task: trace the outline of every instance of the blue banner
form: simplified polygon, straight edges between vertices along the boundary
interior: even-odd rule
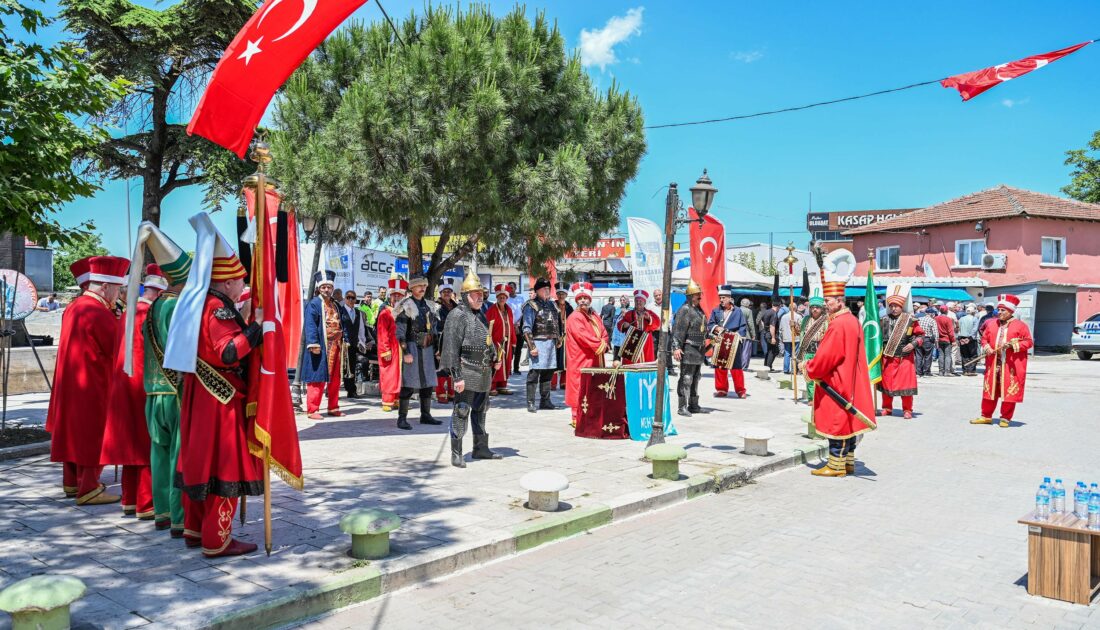
[[[637,441],[648,441],[652,432],[652,425],[654,420],[657,379],[657,372],[653,371],[625,371],[624,391],[627,403],[627,420],[631,439]],[[665,385],[663,423],[665,436],[678,435],[672,417],[667,377]]]

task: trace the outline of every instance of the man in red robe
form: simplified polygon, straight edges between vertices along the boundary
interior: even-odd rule
[[[577,422],[580,415],[579,407],[582,396],[581,387],[582,368],[603,367],[606,353],[609,347],[609,338],[600,316],[592,311],[592,285],[588,283],[575,283],[571,288],[577,308],[568,318],[566,324],[565,349],[567,365],[565,403],[572,411],[572,423],[580,432]]]
[[[121,498],[117,495],[107,494],[99,479],[102,468],[100,456],[108,409],[107,393],[110,389],[121,332],[118,313],[113,309],[130,263],[127,259],[110,256],[95,256],[77,261],[70,268],[74,276],[86,278],[80,285],[85,292],[73,300],[64,313],[55,368],[54,383],[47,415],[46,430],[51,433],[51,461],[63,462],[63,489],[67,497],[76,497],[78,505],[115,503]]]
[[[981,342],[986,364],[980,417],[971,420],[971,424],[992,424],[997,401],[1001,400],[999,427],[1006,428],[1010,425],[1017,404],[1023,401],[1027,369],[1028,351],[1035,345],[1027,324],[1013,317],[1020,301],[1017,295],[1003,294],[998,297],[998,309],[997,320],[982,329]]]
[[[515,337],[515,330],[513,312],[508,303],[511,293],[509,286],[503,283],[495,285],[496,303],[488,308],[484,315],[489,323],[492,340],[504,357],[511,358]],[[508,388],[508,379],[511,373],[512,360],[501,360],[499,366],[493,374],[489,395],[510,395],[514,392]]]
[[[263,475],[260,460],[249,452],[246,431],[247,422],[245,404],[247,398],[246,363],[250,353],[263,342],[260,323],[247,324],[235,305],[244,291],[245,271],[238,257],[216,231],[212,251],[196,250],[192,277],[207,264],[210,271],[207,281],[188,285],[182,294],[169,331],[170,338],[186,327],[189,314],[184,307],[198,292],[204,294],[195,346],[196,358],[195,371],[184,374],[180,418],[180,447],[175,484],[183,493],[185,543],[189,547],[201,547],[206,557],[242,555],[256,550],[257,545],[232,539],[232,524],[239,497],[263,494]],[[212,223],[208,228],[200,226],[199,243],[203,243],[203,229],[213,229]],[[166,361],[166,368],[175,365]],[[170,345],[168,355],[175,351]]]
[[[380,389],[382,401],[382,411],[388,412],[397,408],[402,380],[402,347],[397,337],[396,319],[393,306],[405,297],[409,283],[403,278],[395,276],[390,279],[385,305],[380,309],[376,321],[377,345],[380,379]]]
[[[812,471],[813,476],[842,477],[855,472],[855,451],[858,435],[876,427],[874,419],[875,410],[865,351],[862,326],[844,303],[844,290],[848,276],[823,269],[823,292],[830,320],[826,331],[813,358],[806,362],[803,368],[807,378],[817,382],[813,404],[813,418],[816,430],[829,440],[828,464]],[[853,269],[856,261],[849,251],[836,249],[825,262],[825,267],[840,267],[829,263],[841,252],[849,258],[842,266]],[[825,391],[827,385],[854,408],[848,410]]]
[[[151,444],[145,412],[146,396],[144,385],[144,324],[152,303],[167,286],[167,281],[157,264],[150,264],[146,267],[145,290],[134,306],[133,365],[132,376],[124,372],[125,350],[124,320],[120,320],[119,336],[120,344],[108,399],[109,405],[101,455],[101,465],[122,465],[121,491],[123,515],[136,515],[139,520],[153,520],[155,515],[153,502],[150,464]]]
[[[645,308],[650,295],[645,291],[640,289],[634,291],[635,308],[623,314],[619,321],[618,326],[619,331],[629,334],[633,328],[645,337],[641,342],[640,355],[627,355],[627,347],[625,341],[620,359],[623,365],[638,363],[651,362],[655,360],[655,354],[652,332],[660,330],[660,316]]]
[[[885,300],[888,310],[888,314],[880,319],[880,328],[884,344],[882,362],[882,377],[879,385],[882,395],[882,409],[878,415],[885,416],[892,415],[894,397],[901,397],[904,419],[912,419],[913,401],[918,389],[915,361],[915,349],[922,344],[925,333],[914,316],[907,311],[909,300],[909,289],[907,285],[893,284],[888,287]]]

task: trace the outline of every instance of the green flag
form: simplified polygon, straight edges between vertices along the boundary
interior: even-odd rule
[[[870,380],[872,386],[881,381],[882,373],[882,345],[881,332],[873,274],[873,268],[869,268],[868,273],[864,306],[864,319],[862,323]]]

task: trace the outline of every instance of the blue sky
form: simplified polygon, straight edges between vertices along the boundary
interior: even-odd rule
[[[934,85],[850,103],[743,121],[648,132],[649,149],[622,205],[621,215],[663,220],[664,185],[676,180],[687,200],[687,190],[706,166],[719,192],[712,213],[726,224],[728,244],[764,240],[774,230],[778,241],[806,245],[805,216],[810,193],[817,211],[924,206],[1002,183],[1056,195],[1069,180],[1063,152],[1083,147],[1100,126],[1100,42],[1038,71],[999,86],[964,104],[956,92]],[[582,44],[594,83],[604,88],[614,80],[638,97],[649,125],[744,114],[854,95],[948,76],[1056,49],[1100,36],[1100,4],[1091,1],[1057,2],[833,2],[829,3],[667,2],[526,2],[529,11],[543,8],[559,25],[571,48]],[[99,196],[68,205],[60,216],[65,225],[94,217],[108,247],[117,254],[126,250],[125,182],[107,182]],[[170,194],[164,205],[162,226],[183,243],[191,239],[186,217],[199,209],[200,190],[184,189]],[[385,8],[395,17],[423,8],[422,1],[385,0]],[[381,20],[377,5],[369,1],[354,17],[364,20]],[[140,192],[136,182],[131,199],[134,226],[140,218]],[[231,233],[233,217],[225,213],[216,222]],[[40,38],[49,42],[60,36],[54,28]],[[493,9],[507,12],[513,3],[496,2]]]

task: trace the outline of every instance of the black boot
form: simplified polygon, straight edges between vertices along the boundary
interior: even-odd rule
[[[691,398],[688,405],[688,411],[693,414],[704,414],[709,413],[709,410],[704,409],[699,406],[698,398]]]
[[[550,410],[555,410],[558,408],[553,405],[550,399],[551,395],[551,383],[548,381],[539,382],[540,398],[539,409]]]
[[[463,454],[462,439],[458,437],[458,439],[451,437],[451,460],[452,466],[462,468],[466,467]]]
[[[411,399],[403,397],[399,399],[398,415],[397,428],[404,430],[412,430],[412,426],[408,423],[407,418],[409,408],[410,400]]]
[[[423,390],[419,393],[420,411],[420,417],[419,421],[421,424],[432,425],[441,425],[442,421],[433,418],[430,413],[431,407],[431,390]]]
[[[491,459],[493,460],[502,459],[502,455],[495,453],[488,448],[488,435],[486,434],[474,436],[474,448],[472,454],[472,459]]]
[[[526,384],[527,411],[531,413],[536,413],[537,409],[535,399],[538,383],[529,381]]]
[[[678,415],[691,418],[692,414],[684,404],[683,402],[680,402],[678,406]]]

